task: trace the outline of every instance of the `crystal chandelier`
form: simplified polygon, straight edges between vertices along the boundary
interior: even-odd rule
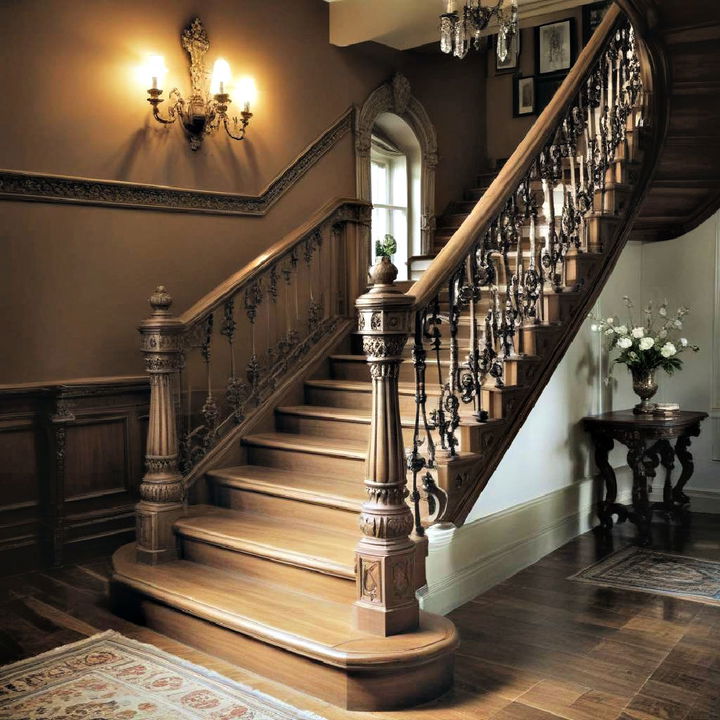
[[[447,11],[440,16],[441,50],[445,53],[451,53],[456,57],[463,59],[472,45],[477,51],[481,46],[481,33],[488,25],[493,16],[497,19],[498,26],[497,55],[501,62],[506,61],[513,35],[518,32],[518,13],[517,0],[512,0],[509,9],[503,7],[504,0],[499,0],[494,7],[480,5],[482,0],[447,0]]]

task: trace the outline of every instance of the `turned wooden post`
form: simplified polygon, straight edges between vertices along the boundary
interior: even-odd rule
[[[136,507],[137,539],[137,558],[140,562],[155,564],[174,559],[177,555],[172,525],[183,509],[183,479],[178,469],[178,446],[174,397],[174,391],[181,355],[182,324],[168,312],[173,300],[163,286],[158,286],[149,301],[153,311],[151,316],[140,325],[141,345],[150,379],[150,404],[146,454],[146,471],[140,486],[140,501]]]
[[[415,593],[416,545],[409,536],[413,529],[413,520],[410,508],[406,502],[406,473],[398,392],[398,377],[402,351],[409,333],[414,299],[401,292],[393,285],[398,271],[385,256],[371,271],[373,286],[369,292],[357,299],[356,306],[359,312],[359,329],[363,336],[363,346],[370,368],[373,395],[370,440],[367,458],[365,483],[368,499],[362,506],[360,524],[363,535],[356,549],[357,600],[354,605],[355,627],[366,632],[385,636],[416,630],[419,619],[419,608]]]

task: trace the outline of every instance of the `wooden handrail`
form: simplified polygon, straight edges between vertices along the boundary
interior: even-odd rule
[[[415,309],[423,309],[436,296],[442,284],[448,281],[452,274],[466,258],[477,238],[501,211],[508,198],[508,193],[518,186],[556,128],[557,121],[576,96],[582,83],[599,58],[608,37],[621,15],[620,9],[615,4],[608,9],[604,18],[552,99],[473,209],[419,280],[406,293],[415,297]]]
[[[357,207],[370,207],[370,202],[349,198],[337,198],[330,201],[323,206],[304,223],[292,231],[204,296],[181,315],[178,319],[185,327],[190,327],[235,294],[241,287],[263,272],[341,207],[345,205]]]

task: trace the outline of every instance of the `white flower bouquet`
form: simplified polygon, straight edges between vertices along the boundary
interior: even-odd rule
[[[652,301],[643,309],[644,321],[640,324],[636,324],[632,316],[633,302],[625,295],[624,301],[629,313],[628,321],[622,324],[617,317],[598,319],[591,316],[593,322],[591,329],[604,335],[609,341],[609,350],[619,349],[619,355],[612,360],[611,370],[617,364],[626,365],[634,374],[651,372],[658,368],[663,368],[669,375],[681,369],[684,361],[678,355],[688,350],[699,351],[699,346],[689,344],[688,340],[681,336],[685,316],[689,313],[689,309],[682,306],[678,308],[675,314],[669,314],[667,300],[654,309]]]

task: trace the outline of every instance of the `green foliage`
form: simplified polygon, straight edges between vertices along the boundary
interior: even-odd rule
[[[394,237],[390,234],[386,234],[383,239],[376,239],[376,257],[392,257],[397,250],[397,243]]]

